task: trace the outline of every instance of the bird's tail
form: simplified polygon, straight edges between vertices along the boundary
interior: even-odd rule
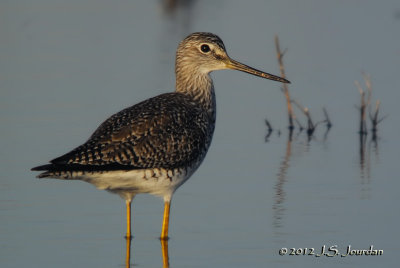
[[[61,170],[61,169],[58,165],[52,164],[45,164],[47,165],[42,165],[31,168],[31,171],[46,171],[36,176],[38,178],[54,177],[56,171],[60,172]]]
[[[133,170],[139,168],[134,166],[128,165],[117,164],[95,165],[68,164],[49,164],[38,166],[31,169],[33,171],[45,171],[37,176],[37,178],[46,178],[46,177],[67,179],[72,178],[74,174],[78,173],[95,172],[100,172],[118,170]]]

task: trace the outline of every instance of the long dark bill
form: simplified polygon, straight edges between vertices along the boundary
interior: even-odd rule
[[[246,65],[232,59],[228,59],[230,60],[225,64],[227,64],[227,68],[241,71],[257,76],[268,79],[281,82],[284,83],[291,83],[287,79],[277,76],[258,70]]]

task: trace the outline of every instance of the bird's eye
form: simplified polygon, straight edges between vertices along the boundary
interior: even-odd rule
[[[203,53],[208,53],[210,51],[210,47],[208,45],[204,44],[203,43],[200,48]]]

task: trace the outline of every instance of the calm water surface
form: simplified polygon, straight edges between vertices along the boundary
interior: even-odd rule
[[[40,1],[0,2],[0,120],[1,128],[0,151],[0,267],[126,267],[125,204],[119,197],[97,189],[89,184],[77,181],[37,180],[30,168],[62,154],[82,143],[104,119],[123,108],[155,95],[174,90],[174,54],[178,42],[192,31],[210,31],[220,35],[232,57],[257,68],[278,74],[273,40],[274,34],[279,34],[282,48],[288,48],[285,60],[292,96],[309,108],[315,121],[323,120],[322,107],[326,107],[333,122],[332,130],[324,138],[325,126],[321,124],[311,140],[296,130],[289,143],[284,100],[279,84],[233,71],[223,71],[213,74],[217,95],[217,125],[212,145],[202,166],[176,193],[172,203],[169,248],[157,239],[161,226],[163,203],[155,197],[140,194],[133,202],[134,233],[128,265],[140,267],[162,267],[168,252],[170,267],[355,267],[396,267],[399,248],[399,222],[398,135],[400,131],[398,117],[400,55],[399,18],[400,6],[399,1],[326,3],[307,1],[300,5],[289,1],[245,1],[189,1],[168,12],[160,1],[78,1]],[[371,74],[374,90],[371,100],[381,99],[381,115],[389,115],[380,125],[378,142],[372,143],[369,134],[362,156],[357,133],[359,94],[353,80],[362,80],[361,70]],[[324,245],[345,253],[349,245],[355,249],[383,249],[383,256],[279,256],[280,248],[314,248],[317,255]],[[276,129],[265,143],[266,117]],[[303,115],[296,109],[299,120],[305,124]]]

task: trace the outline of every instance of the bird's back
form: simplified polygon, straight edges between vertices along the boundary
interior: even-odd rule
[[[52,160],[50,164],[33,168],[33,170],[46,170],[38,177],[56,177],[64,172],[79,171],[91,171],[124,170],[159,168],[170,170],[180,168],[198,166],[204,158],[211,141],[214,128],[214,118],[210,118],[210,114],[200,106],[187,95],[175,92],[163,94],[149,99],[127,108],[112,116],[99,126],[87,142],[68,153]]]

